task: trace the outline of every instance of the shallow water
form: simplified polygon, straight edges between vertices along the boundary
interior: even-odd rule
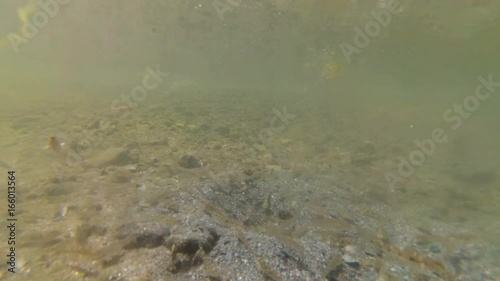
[[[93,1],[59,4],[61,9],[15,52],[11,44],[0,49],[1,66],[0,141],[0,167],[6,179],[8,170],[16,171],[16,254],[15,275],[6,270],[0,273],[1,280],[184,280],[198,270],[208,270],[207,262],[181,274],[159,277],[111,279],[127,271],[124,260],[135,258],[123,250],[112,233],[125,223],[157,220],[176,229],[197,215],[198,208],[213,215],[214,223],[242,233],[258,233],[275,237],[291,246],[310,234],[342,249],[344,241],[330,229],[349,229],[347,217],[360,229],[358,240],[373,241],[379,238],[388,249],[382,263],[404,257],[402,248],[415,249],[408,259],[414,270],[437,273],[424,280],[498,280],[500,272],[494,266],[500,259],[500,133],[497,129],[500,86],[497,52],[500,5],[490,1],[468,1],[427,4],[402,1],[387,24],[358,52],[348,56],[342,53],[342,44],[356,42],[356,29],[373,22],[373,12],[385,11],[384,1],[372,4],[337,0],[304,4],[276,1],[253,4],[243,2],[219,15],[213,5],[196,1],[143,4],[111,1],[101,4]],[[298,205],[315,214],[308,222],[281,221],[266,213],[268,204],[279,204],[273,194],[281,195],[293,218],[301,218]],[[22,21],[13,15],[30,2],[1,4],[3,33],[16,32]],[[230,204],[216,206],[234,192],[248,195],[247,202],[257,215],[244,220],[234,214],[253,212]],[[344,280],[401,280],[395,266],[387,271],[376,265],[374,275]],[[304,183],[304,190],[294,188],[286,198],[287,180],[280,181],[282,173]],[[250,197],[254,179],[257,186],[273,185],[265,196]],[[421,252],[420,248],[437,241],[445,246],[439,254]],[[318,194],[309,201],[299,202],[309,183]],[[203,185],[213,183],[220,187],[203,198]],[[432,267],[421,255],[444,262],[445,266]],[[63,146],[59,149],[47,147],[51,135]],[[0,243],[1,253],[10,253],[7,239]],[[490,252],[469,254],[478,244]],[[467,262],[477,261],[484,264],[483,272]],[[219,280],[234,280],[235,276],[221,274]],[[126,256],[114,263],[113,254]],[[337,209],[322,200],[338,203]],[[334,193],[344,186],[348,193]],[[7,203],[1,210],[7,219]],[[318,276],[327,277],[327,272],[318,272]]]

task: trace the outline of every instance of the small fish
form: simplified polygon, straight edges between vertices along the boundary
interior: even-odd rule
[[[50,136],[52,137],[49,137],[48,143],[46,147],[46,149],[50,149],[59,152],[61,151],[65,144],[65,143],[59,141],[55,136]]]
[[[323,71],[321,75],[321,79],[325,80],[329,80],[333,79],[342,74],[343,70],[341,65],[336,63],[329,63],[325,64]]]

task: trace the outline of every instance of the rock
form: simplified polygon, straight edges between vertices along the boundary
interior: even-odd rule
[[[327,281],[339,281],[338,277],[343,271],[343,265],[341,264],[339,264],[328,272],[325,277]]]
[[[284,210],[280,210],[279,212],[278,210],[278,218],[282,220],[287,220],[292,218],[292,214],[288,211]]]
[[[117,238],[125,242],[124,249],[150,248],[154,248],[163,245],[167,237],[170,236],[170,231],[167,225],[157,222],[136,222],[123,225],[118,229]]]
[[[192,232],[190,231],[184,234],[174,235],[170,237],[166,243],[172,253],[172,261],[171,265],[168,269],[169,272],[175,273],[188,270],[192,267],[202,263],[204,255],[209,253],[214,247],[219,239],[219,236],[214,229],[205,229],[201,228]]]
[[[138,165],[131,164],[129,166],[128,164],[125,168],[125,170],[127,170],[133,173],[137,172],[138,171],[137,166]],[[153,163],[157,162],[159,160],[155,159],[154,159]]]
[[[343,250],[344,252],[342,256],[343,261],[348,265],[353,268],[355,269],[359,269],[360,268],[360,264],[359,260],[360,260],[358,251],[357,250],[354,246],[350,245],[346,245]]]
[[[215,246],[219,238],[219,236],[215,230],[211,229],[197,229],[197,230],[183,234],[177,234],[170,237],[166,243],[167,247],[169,247],[174,255],[178,253],[182,253],[190,255],[193,255],[201,249],[206,253],[209,253],[211,249]]]
[[[179,166],[188,169],[199,168],[203,166],[203,162],[199,159],[194,156],[185,154],[181,156],[178,162]]]
[[[439,242],[436,242],[432,243],[429,247],[429,251],[433,253],[441,253],[442,251],[443,246]]]

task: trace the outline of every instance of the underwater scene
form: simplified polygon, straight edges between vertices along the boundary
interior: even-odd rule
[[[0,281],[172,281],[196,280],[219,281],[500,281],[500,31],[500,0],[149,0],[0,0],[0,148],[1,200]]]

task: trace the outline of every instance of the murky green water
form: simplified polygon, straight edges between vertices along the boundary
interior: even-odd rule
[[[337,0],[325,1],[245,1],[171,1],[167,3],[120,1],[68,1],[64,4],[54,1],[42,1],[42,7],[31,1],[7,1],[0,4],[0,32],[4,39],[0,54],[0,165],[5,184],[8,170],[15,170],[17,176],[16,229],[16,275],[4,270],[0,274],[2,280],[54,280],[61,272],[73,280],[103,280],[107,269],[96,275],[75,265],[81,259],[91,261],[97,254],[77,243],[79,224],[94,219],[104,225],[130,221],[115,214],[141,200],[129,187],[142,184],[133,177],[113,175],[114,164],[107,160],[110,149],[131,148],[135,159],[132,164],[155,177],[182,182],[191,178],[206,178],[234,167],[260,167],[265,170],[278,170],[313,178],[326,176],[338,179],[362,190],[367,201],[386,203],[414,225],[432,232],[439,225],[460,228],[458,243],[485,243],[491,245],[491,258],[499,260],[500,234],[500,133],[498,129],[500,82],[499,56],[500,4],[489,0],[439,1],[435,3]],[[173,167],[181,153],[203,154],[201,168],[192,173],[180,172]],[[112,202],[109,213],[95,217],[89,208],[96,193],[102,194],[103,202]],[[55,255],[73,253],[72,262],[50,259]],[[59,149],[47,146],[51,135],[64,145]],[[5,230],[0,246],[1,253],[9,253]],[[6,197],[0,209],[3,220],[8,217]],[[155,165],[155,156],[161,163],[158,174],[147,169]],[[67,202],[75,202],[77,197],[82,204],[75,212]],[[35,27],[30,30],[23,24],[22,15]],[[104,171],[115,176],[108,180]]]

